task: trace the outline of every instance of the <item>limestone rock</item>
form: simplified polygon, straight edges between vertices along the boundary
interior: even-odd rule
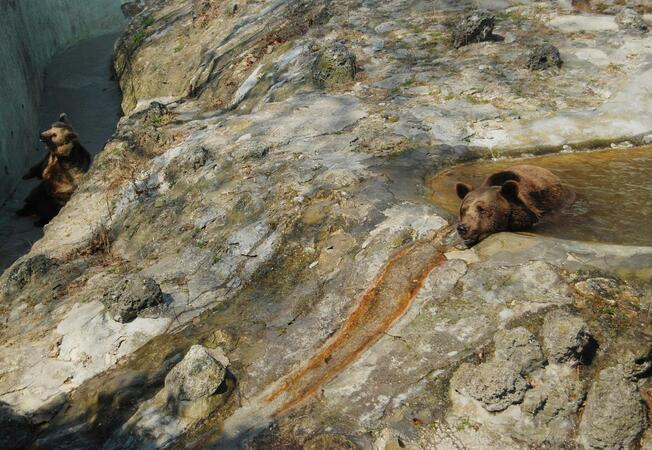
[[[323,88],[330,87],[352,81],[355,77],[356,73],[356,60],[355,55],[342,43],[337,42],[327,45],[314,47],[318,54],[313,67],[313,78],[317,85]]]
[[[509,361],[517,365],[522,371],[527,372],[542,366],[545,360],[541,348],[534,335],[529,331],[521,326],[510,330],[501,330],[494,336],[495,348],[495,358],[504,361]]]
[[[308,440],[303,446],[303,450],[356,450],[359,448],[357,445],[341,435],[331,434],[322,434]]]
[[[225,367],[219,362],[208,352],[206,348],[200,345],[193,345],[186,354],[183,360],[174,367],[167,375],[165,379],[165,385],[169,392],[175,399],[183,401],[194,400],[209,396],[215,393],[224,380],[225,376]]]
[[[102,301],[113,319],[119,322],[124,323],[130,322],[137,318],[139,312],[145,309],[159,305],[162,301],[162,292],[157,282],[151,278],[145,278],[138,275],[125,278],[104,294]]]
[[[528,52],[527,59],[527,67],[531,70],[543,70],[554,67],[558,68],[562,66],[562,61],[559,50],[551,44],[547,43],[543,43],[535,46]]]
[[[45,275],[53,268],[59,266],[57,261],[44,255],[37,255],[19,263],[12,268],[5,283],[4,290],[5,295],[21,290],[29,283],[37,278]]]
[[[616,361],[618,361],[617,366],[622,372],[625,377],[631,381],[635,381],[641,378],[648,376],[652,367],[652,348],[647,347],[642,349],[625,349],[617,356]]]
[[[478,10],[465,17],[453,30],[452,36],[453,40],[453,47],[458,48],[469,44],[487,41],[491,39],[495,22],[495,17],[487,11],[483,10]]]
[[[512,362],[496,359],[476,366],[469,364],[463,364],[456,372],[451,380],[452,388],[463,395],[467,395],[481,402],[486,410],[492,412],[502,411],[511,405],[521,402],[528,388],[528,384],[522,375],[520,367]]]
[[[584,448],[593,449],[613,449],[632,448],[637,438],[643,431],[647,423],[646,410],[639,393],[636,384],[626,379],[620,369],[612,367],[601,371],[596,380],[593,384],[589,393],[579,429],[579,440]]]
[[[646,23],[640,14],[631,8],[624,8],[615,16],[615,20],[620,30],[635,34],[643,34],[648,33],[649,29]]]
[[[523,410],[536,417],[544,422],[548,422],[560,416],[567,417],[577,411],[581,405],[584,398],[584,385],[575,372],[573,375],[562,376],[549,379],[546,379],[543,385],[531,390],[527,393],[523,402]]]
[[[554,362],[576,364],[582,360],[589,349],[593,339],[586,323],[580,318],[559,310],[555,310],[545,316],[542,332],[544,348],[544,350],[548,358]]]

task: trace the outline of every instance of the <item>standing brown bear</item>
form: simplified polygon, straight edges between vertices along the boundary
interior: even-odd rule
[[[456,230],[467,246],[472,246],[491,234],[501,231],[521,231],[530,229],[544,217],[560,210],[564,205],[566,195],[559,178],[547,169],[529,165],[518,165],[504,171],[497,172],[489,176],[479,188],[474,190],[471,186],[458,182],[456,186],[457,195],[463,200],[460,210],[460,222]]]
[[[91,161],[91,157],[87,150],[80,144],[78,136],[70,124],[65,114],[61,114],[58,122],[52,124],[51,128],[40,135],[40,139],[45,144],[48,154],[44,159],[29,170],[23,179],[37,178],[43,181],[25,198],[25,206],[15,213],[20,216],[37,216],[39,219],[34,226],[43,226],[56,216],[61,208],[68,201],[79,184],[83,175],[88,171]]]

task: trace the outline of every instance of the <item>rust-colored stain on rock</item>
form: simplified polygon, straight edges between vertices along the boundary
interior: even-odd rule
[[[286,376],[280,387],[265,399],[270,403],[286,393],[287,398],[276,410],[275,414],[280,415],[288,411],[313,395],[322,386],[337,375],[375,342],[406,312],[416,295],[423,286],[428,275],[445,260],[443,253],[434,240],[416,242],[399,251],[388,261],[369,287],[361,297],[356,307],[339,330],[306,364]]]

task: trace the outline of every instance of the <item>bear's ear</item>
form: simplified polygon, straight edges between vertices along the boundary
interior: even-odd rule
[[[510,181],[505,182],[501,187],[500,194],[508,200],[512,202],[516,202],[518,198],[519,187],[516,181]]]
[[[460,199],[464,199],[469,192],[473,190],[473,189],[470,185],[463,183],[457,183],[456,186],[456,192],[458,196]]]
[[[78,136],[74,131],[70,130],[66,130],[65,132],[65,136],[68,141],[69,142],[78,139]]]
[[[59,117],[59,121],[63,123],[69,124],[68,119],[66,113],[61,113]]]

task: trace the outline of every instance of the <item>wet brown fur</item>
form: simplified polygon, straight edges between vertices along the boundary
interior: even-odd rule
[[[79,142],[77,134],[68,122],[66,117],[63,113],[57,122],[53,124],[51,128],[41,134],[41,140],[45,145],[49,154],[40,162],[31,168],[23,178],[37,178],[43,181],[27,196],[24,207],[16,213],[22,216],[36,215],[40,218],[35,224],[40,227],[50,221],[70,198],[90,166],[91,156]]]
[[[475,244],[491,234],[501,231],[521,231],[530,229],[544,218],[562,209],[567,196],[559,178],[547,169],[529,165],[518,165],[504,171],[497,172],[489,176],[479,188],[475,189],[463,183],[458,183],[456,187],[458,196],[463,200],[460,210],[460,221],[458,232],[468,245]]]

